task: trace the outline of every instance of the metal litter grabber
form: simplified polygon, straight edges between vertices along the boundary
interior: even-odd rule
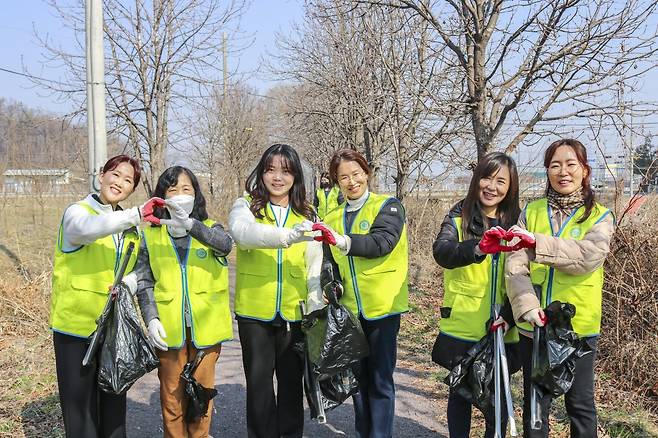
[[[504,331],[502,326],[498,326],[494,332],[494,399],[495,421],[495,438],[504,438],[505,432],[502,428],[502,402],[501,397],[505,398],[508,420],[511,436],[517,436],[517,431],[514,416],[513,404],[510,385],[509,381],[508,366],[504,341]],[[494,305],[494,321],[498,319],[499,315],[500,305]],[[501,375],[503,386],[501,394]]]
[[[530,426],[532,430],[540,430],[542,426],[540,398],[541,400],[541,394],[535,383],[531,381],[530,408]],[[534,325],[533,332],[532,366],[534,370],[539,361],[540,327]],[[535,292],[540,303],[541,301],[542,289],[540,285],[533,285]]]
[[[304,341],[304,384],[306,391],[307,399],[311,413],[311,417],[316,419],[319,424],[326,424],[326,417],[322,394],[317,376],[313,371],[312,363],[309,357],[308,345]],[[304,300],[299,302],[302,315],[306,315],[306,308]]]
[[[507,409],[508,421],[511,436],[517,436],[518,433],[514,416],[514,412],[509,377],[509,371],[504,341],[503,327],[498,327],[496,331],[495,338],[497,343],[498,361],[500,364],[500,371],[502,376]]]

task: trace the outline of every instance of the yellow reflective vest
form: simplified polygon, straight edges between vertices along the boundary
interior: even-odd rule
[[[235,312],[238,316],[264,321],[273,321],[278,313],[286,321],[300,321],[302,317],[298,302],[307,299],[307,280],[305,256],[306,242],[292,244],[289,248],[267,249],[243,249],[238,246],[236,266],[237,270],[236,279]],[[272,205],[267,203],[268,214],[263,213],[263,218],[257,218],[256,222],[270,225],[291,228],[296,224],[302,223],[306,218],[296,214],[290,206],[282,224],[278,223],[272,210]]]
[[[330,211],[334,210],[339,206],[338,199],[340,192],[338,187],[335,184],[326,195],[324,189],[320,188],[317,190],[316,195],[318,199],[318,203],[317,214],[320,219],[324,219]]]
[[[335,246],[331,246],[332,255],[339,268],[344,288],[344,293],[340,302],[356,314],[360,314],[367,319],[377,319],[408,311],[408,249],[407,228],[405,222],[399,241],[391,253],[377,258],[354,257],[342,255]],[[346,203],[340,208],[334,210],[325,218],[325,222],[339,234],[363,235],[368,233],[381,208],[392,198],[388,196],[370,193],[365,203],[356,214],[350,229],[346,229]]]
[[[150,267],[155,280],[154,293],[160,320],[164,327],[167,335],[165,340],[170,348],[180,348],[186,340],[186,329],[184,299],[189,303],[191,318],[191,339],[196,347],[201,348],[215,345],[232,338],[232,319],[229,304],[229,289],[227,260],[223,257],[216,257],[210,248],[188,235],[188,244],[187,259],[180,260],[174,243],[165,226],[152,226],[143,230],[143,237],[148,251]],[[207,219],[204,224],[211,227],[214,222]]]
[[[50,314],[50,326],[52,330],[69,335],[86,338],[96,329],[96,322],[108,298],[109,291],[130,242],[134,243],[135,247],[125,272],[126,275],[133,270],[136,261],[139,244],[139,234],[135,231],[125,231],[122,238],[112,235],[100,238],[91,243],[69,252],[62,251],[63,237],[63,229],[60,223],[54,260]],[[77,202],[92,215],[99,215],[86,201]]]
[[[576,306],[576,313],[572,321],[574,331],[581,336],[599,335],[600,331],[602,304],[602,290],[604,275],[602,266],[590,273],[581,275],[571,275],[542,264],[530,262],[530,277],[533,284],[542,286],[541,306],[544,308],[553,301],[567,302]],[[589,216],[583,223],[578,223],[585,210],[584,206],[577,209],[566,219],[559,230],[554,230],[550,219],[552,214],[547,199],[543,198],[530,203],[526,208],[526,227],[529,232],[568,239],[581,240],[592,227],[612,211],[596,203]],[[530,332],[532,328],[529,323],[522,322],[518,324],[520,329]]]
[[[486,323],[493,315],[492,304],[503,305],[505,299],[504,274],[504,266],[505,258],[504,253],[489,255],[480,263],[475,263],[462,267],[444,270],[444,295],[442,307],[451,308],[449,316],[441,319],[440,324],[440,330],[443,334],[466,341],[478,341],[487,334]],[[505,335],[505,342],[518,342],[518,330],[513,326]],[[452,218],[458,233],[459,242],[463,242],[462,217]]]

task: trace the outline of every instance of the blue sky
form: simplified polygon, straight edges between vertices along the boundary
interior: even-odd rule
[[[0,19],[0,68],[22,72],[22,64],[34,75],[56,80],[59,73],[52,69],[44,70],[40,62],[42,50],[34,37],[34,28],[65,44],[70,35],[62,30],[59,22],[50,9],[42,0],[4,0]],[[286,32],[294,21],[300,21],[303,17],[303,2],[299,0],[254,0],[242,19],[241,26],[245,33],[253,35],[255,39],[253,44],[237,57],[229,57],[229,64],[233,67],[239,65],[241,71],[253,71],[258,69],[260,58],[275,50],[274,40],[276,32]],[[0,71],[0,97],[18,100],[30,106],[60,113],[66,112],[61,103],[57,103],[54,96],[48,96],[43,90],[35,89],[26,78]],[[262,75],[251,75],[249,82],[261,91],[266,90],[273,82]]]

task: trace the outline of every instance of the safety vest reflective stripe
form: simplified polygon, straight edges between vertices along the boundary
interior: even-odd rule
[[[542,286],[541,306],[545,308],[548,304],[554,301],[568,302],[576,306],[576,314],[572,320],[574,331],[581,336],[597,335],[600,331],[602,302],[602,291],[604,275],[602,266],[591,273],[582,275],[571,275],[542,264],[530,262],[530,277],[533,284]],[[529,232],[581,241],[590,229],[607,215],[611,214],[610,210],[596,203],[589,217],[583,223],[578,223],[585,210],[584,206],[574,211],[558,230],[554,230],[550,219],[552,214],[546,198],[542,198],[531,203],[526,207],[526,226]],[[531,331],[532,327],[527,323],[519,323],[521,330]]]
[[[236,314],[243,317],[266,321],[270,321],[276,318],[277,312],[284,319],[288,321],[301,321],[299,302],[307,298],[307,284],[306,263],[304,258],[307,242],[293,244],[289,248],[267,249],[237,249],[237,262],[235,308]],[[264,217],[255,219],[258,223],[291,228],[307,219],[297,214],[289,207],[287,215],[282,224],[278,224],[274,216],[271,206],[268,202],[267,213]]]
[[[505,255],[501,253],[495,256],[489,255],[480,263],[473,263],[467,266],[451,269],[444,269],[444,294],[442,307],[451,308],[449,317],[443,317],[440,322],[440,332],[456,338],[471,341],[479,341],[486,333],[486,323],[493,316],[492,309],[492,301],[501,306],[504,302],[505,297],[504,274]],[[505,342],[518,342],[518,331],[513,327],[506,333]],[[459,242],[463,242],[462,217],[452,219],[457,230]]]
[[[143,234],[149,255],[150,266],[155,280],[154,293],[160,319],[167,334],[165,340],[170,348],[180,348],[186,339],[186,327],[184,302],[187,298],[191,314],[191,334],[194,345],[198,347],[212,346],[232,338],[232,320],[229,303],[229,285],[227,260],[223,257],[216,257],[209,248],[189,235],[187,256],[186,260],[180,260],[174,243],[165,226],[158,227],[152,226],[144,229]],[[206,219],[205,224],[210,227],[214,222]]]
[[[356,257],[342,255],[335,245],[331,247],[332,255],[339,268],[344,288],[344,294],[340,301],[354,313],[359,313],[367,319],[377,319],[408,311],[408,249],[407,228],[405,224],[398,242],[392,252],[384,256],[375,258]],[[345,230],[346,206],[336,209],[329,213],[325,222],[340,234],[364,235],[369,233],[371,227],[381,208],[391,199],[389,196],[370,193],[365,203],[357,213],[350,230]]]
[[[88,337],[96,328],[96,320],[100,314],[108,298],[109,288],[113,283],[115,274],[130,243],[134,242],[135,248],[125,272],[126,275],[133,270],[137,257],[140,236],[135,232],[123,232],[123,239],[112,235],[100,238],[71,252],[62,251],[63,227],[60,225],[54,259],[50,315],[50,326],[52,330],[79,337]],[[86,201],[77,202],[92,215],[99,215]]]

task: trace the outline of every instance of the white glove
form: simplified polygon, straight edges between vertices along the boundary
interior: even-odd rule
[[[193,219],[189,218],[189,215],[183,207],[177,203],[168,199],[164,201],[170,213],[170,219],[161,219],[160,222],[163,225],[167,225],[171,235],[174,237],[182,237],[187,234],[193,225]]]
[[[543,327],[544,325],[545,316],[543,310],[540,308],[535,308],[525,313],[522,317],[522,319],[531,324],[535,326]]]
[[[311,233],[312,231],[313,222],[306,220],[299,224],[295,224],[292,229],[286,229],[289,230],[288,235],[283,236],[283,240],[282,243],[284,247],[288,247],[293,244],[304,241],[313,241],[313,235],[306,235],[306,233]]]
[[[137,282],[136,275],[133,271],[123,277],[122,282],[129,290],[131,293],[131,295],[135,295],[137,290]]]
[[[157,348],[163,351],[168,351],[168,345],[164,340],[167,336],[164,328],[162,324],[158,318],[153,318],[148,324],[148,330],[150,339],[152,344]]]

